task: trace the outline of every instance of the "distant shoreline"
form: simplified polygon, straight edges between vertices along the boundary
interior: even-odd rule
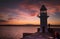
[[[39,25],[0,25],[1,26],[41,26]],[[52,27],[60,27],[60,25],[49,25]]]

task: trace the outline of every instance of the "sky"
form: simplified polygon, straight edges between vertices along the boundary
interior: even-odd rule
[[[36,16],[40,14],[40,9],[43,4],[45,5],[47,9],[47,13],[49,17],[48,18],[48,24],[59,25],[60,25],[60,0],[0,0],[0,25],[3,24],[1,25],[8,24],[12,24],[16,25],[25,24],[34,24],[34,25],[38,24],[39,26],[40,22],[40,18],[39,18]]]

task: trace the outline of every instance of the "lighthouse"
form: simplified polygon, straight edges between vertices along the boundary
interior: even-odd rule
[[[48,27],[47,27],[48,25],[47,25],[47,19],[49,16],[47,15],[47,8],[45,7],[45,5],[42,5],[40,9],[40,14],[38,15],[39,18],[40,18],[40,28],[38,28],[38,31],[36,33],[25,33],[23,35],[24,37],[23,39],[26,39],[27,38],[27,39],[35,39],[36,38],[36,39],[50,39],[49,37],[51,37],[50,34],[48,33]],[[49,36],[47,37],[47,36]],[[40,16],[39,15],[40,15]],[[52,39],[53,39],[53,38]]]
[[[40,32],[44,32],[42,33],[48,32],[47,23],[47,19],[49,16],[47,14],[47,7],[46,9],[45,5],[42,5],[40,9],[40,16],[38,16],[40,19]]]

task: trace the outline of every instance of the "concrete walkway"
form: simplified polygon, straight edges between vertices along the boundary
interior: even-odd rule
[[[47,39],[51,37],[48,33],[35,33],[30,36],[27,36],[22,39]]]

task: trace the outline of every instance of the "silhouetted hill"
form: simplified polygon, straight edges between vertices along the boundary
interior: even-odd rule
[[[7,24],[9,25],[0,25],[1,26],[41,26],[39,25],[35,25],[31,24],[19,25],[11,25]],[[60,27],[60,25],[49,25],[52,27]]]

